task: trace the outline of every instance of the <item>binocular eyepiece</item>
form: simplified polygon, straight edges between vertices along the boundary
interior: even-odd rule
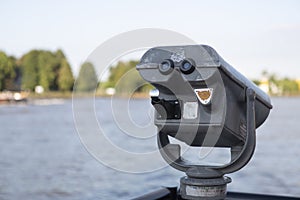
[[[179,65],[174,66],[174,62],[170,59],[167,59],[163,61],[161,62],[163,63],[159,64],[159,70],[162,74],[166,75],[172,73],[175,67],[181,71],[181,72],[185,74],[189,74],[193,72],[195,69],[195,67],[192,61],[190,60],[184,60],[181,62],[177,64]]]

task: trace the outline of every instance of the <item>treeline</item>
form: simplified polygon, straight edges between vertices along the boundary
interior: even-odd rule
[[[145,82],[139,74],[139,72],[135,69],[136,65],[140,62],[133,60],[125,62],[123,61],[118,62],[116,65],[112,66],[109,70],[109,76],[107,80],[99,84],[99,90],[100,94],[104,94],[106,89],[110,88],[114,88],[117,95],[127,95],[133,92],[136,93],[148,93],[153,87],[149,84]]]
[[[42,50],[32,50],[27,53],[17,60],[15,57],[6,55],[4,52],[0,52],[0,90],[29,90],[33,91],[38,85],[43,87],[45,91],[71,91],[74,83],[74,77],[70,66],[62,50],[58,50],[54,52]]]
[[[139,61],[129,61],[125,62],[118,62],[115,66],[111,67],[109,73],[109,77],[107,81],[100,83],[100,90],[102,94],[107,88],[114,88],[117,94],[125,94],[130,91],[134,91],[137,93],[148,93],[149,90],[153,88],[153,87],[145,82],[141,77],[138,72],[135,68]],[[268,71],[263,71],[261,75],[262,79],[252,80],[264,90],[271,95],[280,96],[285,96],[300,95],[300,79],[297,80],[286,77],[281,78],[277,74],[266,72]]]
[[[300,79],[293,79],[286,77],[279,77],[277,74],[268,72],[267,71],[263,71],[261,75],[261,80],[254,80],[254,84],[255,83],[259,86],[265,86],[269,94],[277,96],[287,96],[300,95]]]
[[[18,58],[8,55],[4,52],[0,50],[0,91],[7,90],[15,91],[18,90],[27,90],[34,91],[36,86],[42,86],[45,91],[72,91],[74,84],[74,77],[69,63],[62,50],[58,50],[53,52],[44,50],[32,50]],[[99,83],[95,69],[92,63],[88,62],[82,64],[78,75],[74,89],[79,92],[94,91],[97,89],[98,94],[107,94],[107,90],[113,90],[120,95],[132,93],[148,93],[153,87],[143,80],[135,68],[139,61],[132,60],[127,62],[121,61],[109,69],[109,74],[108,79]],[[280,78],[275,74],[263,71],[260,80],[254,80],[255,83],[272,95],[300,95],[300,80],[295,80],[288,78]]]
[[[12,56],[7,56],[4,52],[0,51],[0,91],[1,91],[7,88],[10,89],[17,89],[16,86],[15,82],[16,82],[20,73],[20,68],[18,67],[16,58]]]
[[[108,80],[99,84],[99,90],[101,94],[104,94],[106,89],[110,88],[114,88],[117,94],[127,94],[133,91],[136,93],[146,93],[150,91],[153,87],[144,81],[141,77],[138,72],[135,68],[139,61],[128,61],[126,62],[119,62],[114,66],[110,68]],[[283,96],[300,95],[300,80],[291,79],[287,77],[281,78],[274,73],[270,73],[264,70],[261,74],[262,79],[253,80],[254,84],[255,83],[265,91],[271,95],[279,96]]]
[[[79,72],[78,77],[76,81],[74,91],[79,92],[93,92],[97,89],[99,84],[98,81],[97,73],[96,72],[94,66],[91,62],[86,62],[82,64]]]
[[[34,91],[37,86],[41,86],[44,91],[53,91],[64,92],[73,90],[75,79],[68,61],[62,50],[58,50],[53,52],[44,50],[31,50],[18,59],[12,56],[8,56],[4,51],[0,51],[0,91],[6,90],[13,91],[18,91],[23,90],[30,91]],[[76,91],[83,92],[89,92],[98,88],[98,78],[93,64],[89,62],[86,62],[81,65],[75,86]]]

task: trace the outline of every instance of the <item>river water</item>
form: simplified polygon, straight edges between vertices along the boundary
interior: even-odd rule
[[[161,186],[177,186],[179,178],[184,175],[169,167],[146,173],[137,174],[122,172],[103,165],[87,152],[78,135],[74,122],[72,108],[72,100],[43,100],[15,105],[0,105],[0,200],[26,199],[33,200],[68,199],[72,200],[81,199],[91,200],[98,199],[128,199],[151,191]],[[300,132],[298,127],[300,108],[300,98],[272,98],[274,108],[265,124],[257,130],[257,145],[255,154],[250,163],[246,167],[230,176],[234,181],[227,187],[229,191],[249,192],[300,196]],[[120,134],[120,130],[111,117],[110,100],[100,98],[95,100],[96,115],[103,120],[105,130],[109,130],[113,142],[122,147],[133,147],[137,151],[145,151],[157,149],[155,137],[135,143],[135,141],[114,136]],[[133,115],[132,119],[143,125],[151,122],[151,108],[149,100],[136,99],[131,101],[129,106]],[[125,161],[111,154],[110,158],[122,165]],[[156,159],[150,162],[156,163]]]

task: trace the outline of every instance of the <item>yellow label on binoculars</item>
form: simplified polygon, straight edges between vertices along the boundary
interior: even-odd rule
[[[210,103],[212,97],[213,89],[214,88],[202,88],[200,89],[196,89],[194,90],[197,96],[197,97],[202,104],[206,105]]]

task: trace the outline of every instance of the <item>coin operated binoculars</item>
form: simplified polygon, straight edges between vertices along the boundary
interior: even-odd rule
[[[158,144],[162,157],[175,169],[185,172],[186,176],[180,179],[179,196],[183,199],[226,199],[227,184],[231,182],[230,178],[223,175],[237,171],[248,163],[254,152],[256,140],[256,130],[266,119],[272,107],[269,96],[222,59],[213,48],[205,45],[191,45],[189,46],[176,46],[156,47],[149,50],[145,53],[136,67],[143,79],[153,85],[156,89],[151,95],[151,102],[155,109],[155,124],[158,128]],[[194,147],[207,147],[230,148],[230,162],[223,165],[202,165],[185,159],[181,153],[181,145],[170,143],[169,136]]]

